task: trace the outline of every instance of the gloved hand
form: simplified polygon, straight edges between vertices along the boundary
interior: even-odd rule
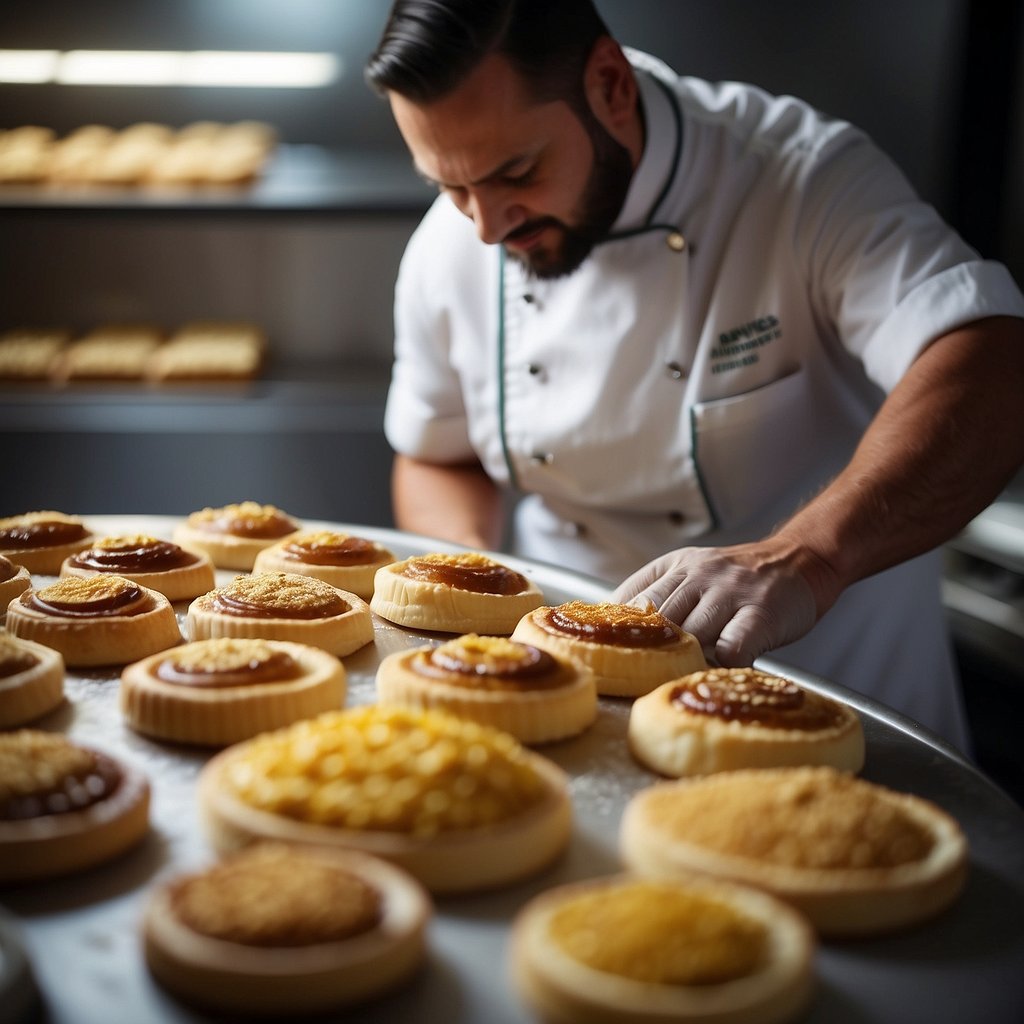
[[[727,667],[749,666],[756,657],[805,635],[838,596],[840,586],[830,579],[830,572],[805,551],[779,551],[770,540],[722,548],[682,548],[657,558],[627,578],[615,591],[614,601],[644,605],[649,601],[664,614],[698,639],[709,661]]]

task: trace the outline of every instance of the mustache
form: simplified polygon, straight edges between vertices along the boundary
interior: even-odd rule
[[[502,241],[514,241],[526,237],[539,230],[549,227],[555,227],[564,230],[566,226],[556,218],[548,216],[528,221],[516,228],[506,234]]]

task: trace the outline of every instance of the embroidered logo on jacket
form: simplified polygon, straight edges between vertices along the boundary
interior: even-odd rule
[[[782,333],[778,318],[769,314],[757,318],[719,334],[718,341],[710,354],[712,363],[711,372],[716,374],[738,369],[756,363],[760,357],[758,350],[779,338]]]

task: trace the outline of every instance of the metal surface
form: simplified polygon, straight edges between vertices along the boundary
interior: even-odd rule
[[[905,933],[879,939],[823,944],[817,955],[818,992],[805,1019],[808,1024],[1020,1024],[1024,1012],[1024,814],[1008,797],[943,743],[886,708],[850,692],[765,660],[762,667],[778,670],[804,684],[850,701],[862,715],[867,739],[866,779],[930,798],[961,821],[971,844],[971,873],[960,901],[940,918]],[[68,703],[38,723],[125,758],[147,770],[153,787],[152,834],[140,848],[111,864],[74,877],[0,891],[0,901],[17,917],[52,1024],[107,1024],[114,1019],[139,1024],[185,1024],[209,1019],[184,1007],[157,987],[144,967],[137,926],[150,887],[167,876],[208,864],[213,858],[197,819],[194,795],[196,775],[210,753],[148,740],[126,728],[117,709],[117,672],[93,672],[67,677]],[[624,744],[629,702],[604,699],[597,723],[581,737],[539,748],[571,775],[575,820],[573,839],[563,860],[537,878],[492,894],[439,900],[429,932],[429,961],[410,985],[371,1004],[327,1018],[360,1024],[430,1021],[471,1024],[524,1024],[531,1019],[507,985],[504,963],[509,921],[530,896],[562,882],[618,872],[617,837],[620,815],[630,795],[656,778],[633,762]],[[377,622],[375,642],[347,659],[350,705],[373,701],[376,664],[388,652],[424,642],[428,637]],[[574,598],[596,601],[609,597],[601,585],[564,570],[500,557],[536,580],[550,605]],[[88,524],[100,532],[147,532],[168,538],[175,520],[149,517],[88,517]],[[387,530],[343,526],[389,544],[398,555],[454,548]]]

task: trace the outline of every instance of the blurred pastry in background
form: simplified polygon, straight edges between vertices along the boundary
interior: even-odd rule
[[[0,334],[0,379],[16,381],[43,381],[52,377],[59,362],[60,355],[73,337],[69,330],[58,328],[13,328]]]
[[[60,381],[85,380],[140,380],[144,377],[151,357],[163,341],[163,333],[154,326],[146,324],[107,324],[95,328],[66,347],[54,364],[54,378]]]

